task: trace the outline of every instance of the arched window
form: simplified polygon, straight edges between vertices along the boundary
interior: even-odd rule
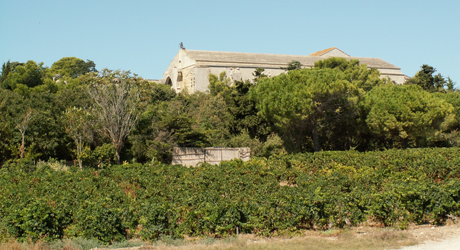
[[[165,84],[168,85],[172,86],[172,82],[170,77],[167,77]]]

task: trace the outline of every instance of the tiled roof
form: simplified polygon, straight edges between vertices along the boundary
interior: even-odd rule
[[[320,60],[324,60],[324,57],[316,56],[283,55],[277,54],[242,53],[238,52],[225,52],[209,51],[187,50],[185,52],[187,56],[196,61],[197,65],[212,66],[256,67],[275,68],[286,67],[287,64],[293,60],[301,62],[304,67],[313,67],[315,62]],[[358,59],[361,64],[365,64],[369,67],[373,68],[400,69],[400,68],[381,59],[377,58],[353,57],[343,57],[348,60],[353,59]]]
[[[325,49],[320,51],[315,52],[310,54],[310,56],[322,56],[322,55],[335,49],[336,49],[336,47],[332,47],[332,48]]]

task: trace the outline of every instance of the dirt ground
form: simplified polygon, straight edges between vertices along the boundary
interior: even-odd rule
[[[218,240],[214,242],[203,243],[198,239],[188,239],[187,241],[177,245],[165,244],[158,242],[151,246],[147,246],[132,248],[128,250],[170,250],[221,249],[309,249],[313,250],[320,249],[353,249],[370,250],[379,249],[428,250],[432,249],[455,250],[460,250],[460,223],[455,224],[451,223],[449,225],[436,227],[431,225],[410,226],[407,230],[400,230],[388,228],[363,227],[359,227],[344,231],[338,230],[330,230],[322,232],[314,231],[306,231],[305,235],[287,238],[280,237],[264,238],[253,235],[241,235],[230,240]]]
[[[460,227],[459,223],[454,225],[444,226],[439,227],[427,226],[420,226],[413,228],[409,230],[411,234],[419,243],[413,246],[401,248],[404,250],[422,250],[420,249],[429,250],[460,250]]]

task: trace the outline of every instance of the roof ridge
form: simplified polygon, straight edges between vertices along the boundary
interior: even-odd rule
[[[328,52],[332,51],[333,50],[338,48],[336,47],[333,47],[325,49],[315,52],[311,53],[310,56],[321,56],[327,53]]]
[[[182,52],[188,54],[185,54],[197,63],[202,64],[207,62],[210,63],[224,63],[257,64],[278,64],[281,60],[286,64],[290,61],[294,60],[299,61],[303,64],[307,65],[313,64],[314,61],[327,59],[329,56],[303,55],[270,54],[260,53],[239,52],[221,51],[189,50],[186,50]],[[370,67],[377,67],[399,69],[400,68],[380,58],[374,57],[364,57],[340,56],[338,57],[349,59],[358,59],[362,64],[366,64]]]
[[[306,56],[304,55],[297,55],[281,54],[263,53],[244,52],[240,52],[222,51],[218,51],[200,50],[189,50],[187,51],[199,52],[203,52],[220,53],[224,53],[241,54],[245,54],[262,55],[266,55],[283,56]]]

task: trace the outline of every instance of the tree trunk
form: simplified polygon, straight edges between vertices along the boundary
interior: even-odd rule
[[[118,150],[116,150],[115,155],[116,153],[117,163],[119,166],[121,163],[120,156]]]
[[[121,164],[120,153],[121,149],[121,145],[118,143],[114,142],[113,144],[115,149],[115,152],[117,160],[117,164],[119,165]]]
[[[25,140],[23,132],[22,134],[22,142],[20,148],[20,158],[24,158],[25,146]]]
[[[314,120],[313,123],[313,134],[314,148],[314,152],[318,152],[320,151],[319,140],[318,130],[317,125],[318,127],[317,122],[317,120]]]
[[[77,145],[77,155],[76,157],[79,164],[80,170],[83,170],[82,160],[80,158],[82,154],[82,152],[83,140],[81,135],[79,135],[74,137],[75,142]]]
[[[407,138],[403,138],[402,141],[402,143],[403,149],[407,149],[408,145],[408,139]]]

